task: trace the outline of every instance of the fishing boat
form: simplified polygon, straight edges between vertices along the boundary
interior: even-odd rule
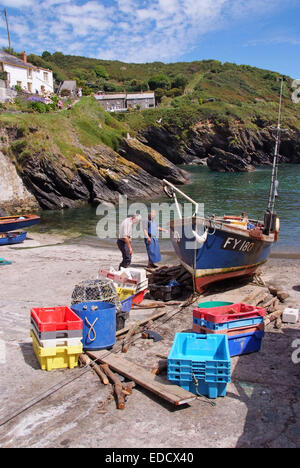
[[[14,216],[4,217],[0,217],[0,233],[4,233],[21,229],[27,228],[34,225],[38,224],[40,221],[40,217],[33,215],[29,214],[31,215]]]
[[[199,216],[199,204],[169,182],[164,179],[164,189],[167,195],[174,199],[179,218],[170,222],[171,240],[176,254],[185,268],[193,275],[195,288],[200,293],[204,291],[207,286],[213,283],[230,278],[248,276],[253,276],[258,267],[265,263],[270,254],[272,246],[278,241],[280,226],[280,220],[275,211],[275,201],[278,194],[278,165],[281,131],[280,118],[281,114],[283,83],[281,89],[278,125],[276,131],[276,143],[274,155],[268,205],[263,221],[248,218],[245,212],[240,216],[226,215],[221,217],[213,216]],[[192,216],[183,218],[181,207],[178,201],[177,195],[184,197],[194,207]]]
[[[27,232],[8,232],[6,233],[0,233],[0,246],[3,245],[8,245],[21,243],[25,241],[27,234]]]

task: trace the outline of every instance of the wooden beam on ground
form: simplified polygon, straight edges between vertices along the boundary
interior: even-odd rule
[[[138,326],[140,326],[144,325],[150,321],[151,320],[155,320],[167,314],[168,310],[164,310],[145,319],[138,322],[137,323]],[[116,332],[116,335],[117,337],[126,333],[130,330],[132,326],[128,326]]]
[[[182,405],[190,402],[198,398],[193,394],[176,385],[162,383],[157,381],[157,377],[156,376],[139,365],[131,362],[121,356],[113,354],[107,355],[107,351],[88,351],[88,355],[93,359],[99,360],[103,363],[108,364],[110,368],[141,386],[152,392],[158,396],[176,406]]]

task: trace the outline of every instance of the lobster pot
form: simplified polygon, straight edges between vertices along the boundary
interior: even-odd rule
[[[122,310],[116,289],[112,280],[108,279],[97,279],[95,280],[86,280],[76,284],[72,294],[71,303],[72,305],[81,303],[92,302],[104,302],[114,304],[118,310]]]
[[[74,313],[75,313],[83,320],[83,336],[82,341],[84,350],[99,350],[112,347],[116,341],[116,305],[104,302],[94,302],[86,302],[75,304],[71,307]]]

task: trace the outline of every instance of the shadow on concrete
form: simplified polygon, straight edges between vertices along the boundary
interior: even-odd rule
[[[25,363],[31,367],[36,370],[40,370],[40,365],[38,360],[36,356],[35,355],[33,348],[32,343],[24,342],[20,342],[19,345],[24,358]]]
[[[286,447],[293,448],[300,447],[300,419],[295,410],[295,406],[300,396],[300,387],[299,364],[293,364],[292,355],[295,350],[292,345],[295,340],[300,338],[300,329],[285,328],[280,332],[271,331],[266,334],[260,352],[248,355],[240,356],[232,374],[232,381],[236,388],[239,395],[227,393],[228,397],[244,402],[247,407],[247,415],[243,432],[237,443],[236,448],[280,448]]]

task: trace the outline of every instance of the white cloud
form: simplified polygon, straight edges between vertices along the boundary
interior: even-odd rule
[[[46,50],[60,50],[67,53],[95,56],[100,58],[139,62],[148,61],[170,61],[178,58],[198,44],[207,33],[220,29],[248,18],[257,18],[276,8],[284,7],[296,0],[286,0],[283,7],[281,0],[109,0],[36,0],[0,0],[0,5],[8,6],[14,49],[20,48],[35,52]],[[0,35],[5,36],[3,21],[0,25]],[[91,45],[92,41],[99,46]]]
[[[0,3],[1,6],[12,8],[20,8],[24,7],[33,6],[36,2],[36,0],[1,0]]]

